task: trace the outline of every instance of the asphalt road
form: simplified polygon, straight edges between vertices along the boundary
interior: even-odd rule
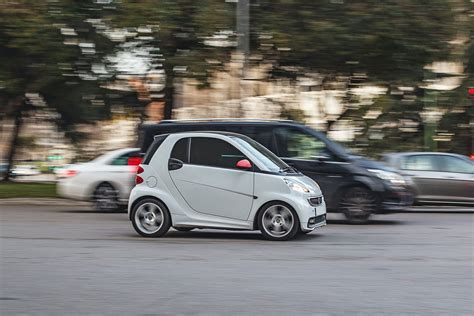
[[[289,242],[271,242],[263,240],[257,232],[200,231],[186,233],[171,231],[162,239],[144,239],[135,234],[125,214],[96,213],[80,207],[62,206],[28,206],[0,205],[1,226],[0,315],[72,315],[83,314],[106,315],[243,315],[387,314],[391,315],[416,314],[472,315],[474,311],[474,279],[473,262],[474,234],[474,214],[406,213],[379,217],[366,225],[350,225],[336,221],[317,231]]]

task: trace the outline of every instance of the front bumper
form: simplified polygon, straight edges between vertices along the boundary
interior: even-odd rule
[[[402,211],[414,204],[414,196],[411,191],[403,187],[400,188],[392,188],[382,193],[380,197],[380,203],[377,209],[376,214],[383,214],[395,212]]]
[[[311,205],[307,199],[302,199],[298,206],[297,212],[300,220],[300,229],[304,232],[308,232],[313,230],[319,227],[326,225],[326,204],[323,197],[321,204],[317,205]]]

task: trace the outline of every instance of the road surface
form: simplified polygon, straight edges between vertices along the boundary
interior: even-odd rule
[[[474,214],[408,213],[377,217],[367,225],[349,225],[338,220],[317,231],[288,242],[263,241],[258,232],[195,231],[189,233],[172,231],[163,239],[147,239],[137,236],[124,213],[96,213],[83,206],[20,206],[0,204],[1,228],[1,244],[0,315],[177,315],[302,315],[385,314],[389,315],[418,314],[472,315],[474,311],[473,251],[474,247]]]

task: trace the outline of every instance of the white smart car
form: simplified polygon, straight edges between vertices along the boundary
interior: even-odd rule
[[[223,132],[190,132],[156,136],[137,171],[136,184],[130,195],[128,212],[134,228],[141,235],[147,237],[158,237],[164,235],[171,226],[180,231],[186,231],[196,228],[206,228],[240,230],[260,230],[268,240],[287,240],[293,237],[299,232],[307,233],[326,224],[326,206],[319,186],[312,180],[287,165],[270,151],[255,141],[243,135]]]

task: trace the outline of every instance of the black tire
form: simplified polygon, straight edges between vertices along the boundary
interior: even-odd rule
[[[344,191],[340,199],[339,203],[339,207],[341,211],[345,216],[347,220],[354,223],[367,221],[370,216],[376,211],[377,204],[377,200],[375,196],[372,191],[367,188],[360,186],[356,186],[348,188]]]
[[[171,216],[165,204],[158,200],[153,198],[145,198],[134,205],[133,209],[131,211],[131,220],[134,228],[137,233],[144,237],[160,237],[166,234],[171,226]],[[154,208],[159,212],[154,212],[152,205]],[[158,224],[158,218],[161,217],[161,220]],[[153,217],[150,213],[154,213]]]
[[[258,227],[265,239],[276,241],[283,241],[291,239],[300,231],[299,227],[300,223],[298,216],[294,209],[289,205],[283,202],[274,201],[276,202],[270,202],[264,205],[260,210],[257,217],[257,221]],[[279,237],[276,232],[272,232],[272,227],[276,229],[279,225],[284,231]],[[291,214],[291,227],[287,216],[288,214]],[[274,215],[269,214],[270,210],[274,210]],[[279,221],[283,220],[283,224]],[[267,222],[270,220],[271,223]]]
[[[189,227],[172,227],[176,230],[182,232],[188,232],[194,229],[195,228]]]
[[[115,211],[120,209],[122,205],[119,202],[119,194],[118,190],[113,187],[110,183],[105,182],[98,185],[93,194],[92,198],[93,208],[98,211]]]

